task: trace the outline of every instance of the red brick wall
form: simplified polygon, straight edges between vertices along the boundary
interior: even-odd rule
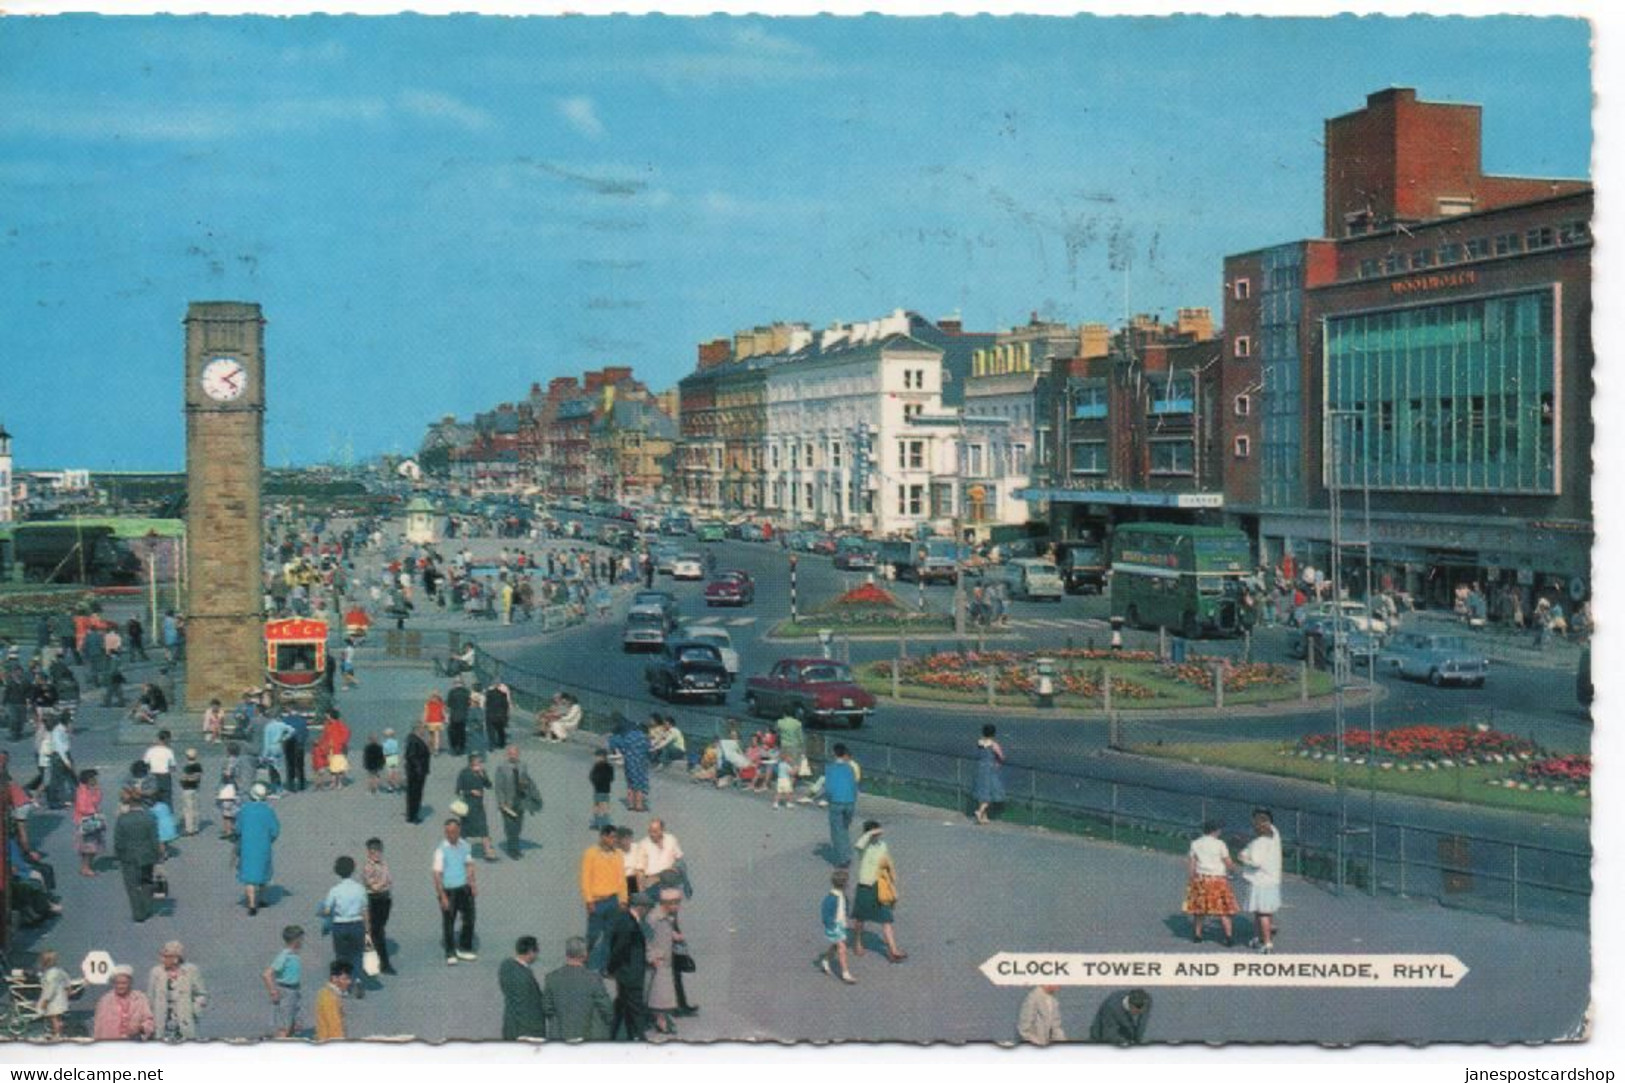
[[[1440,217],[1440,197],[1467,198],[1478,211],[1585,188],[1585,182],[1488,176],[1482,172],[1481,141],[1482,110],[1480,106],[1417,101],[1413,88],[1393,88],[1369,95],[1366,108],[1325,122],[1324,226],[1327,237],[1342,237],[1346,232],[1345,215],[1369,207],[1378,226],[1396,219],[1412,223]]]
[[[1219,436],[1217,451],[1226,503],[1256,504],[1259,500],[1259,461],[1262,450],[1258,425],[1264,398],[1258,386],[1261,376],[1261,298],[1264,288],[1262,262],[1258,253],[1228,257],[1224,263],[1223,297],[1224,357],[1218,368]],[[1246,436],[1251,446],[1248,458],[1238,459],[1234,453],[1236,436]],[[1247,417],[1237,417],[1234,405],[1238,395],[1247,394],[1251,407]],[[1237,340],[1244,336],[1251,343],[1250,357],[1237,357]],[[1246,298],[1237,297],[1237,284],[1246,281]]]

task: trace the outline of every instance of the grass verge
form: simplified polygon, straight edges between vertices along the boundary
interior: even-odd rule
[[[1489,764],[1400,772],[1396,768],[1371,770],[1370,765],[1343,764],[1345,785],[1354,790],[1394,793],[1476,805],[1581,818],[1590,817],[1591,801],[1571,793],[1514,789],[1489,785],[1488,781],[1504,778],[1514,769],[1510,764]],[[1277,741],[1141,745],[1131,750],[1138,754],[1209,766],[1216,766],[1335,785],[1336,766],[1333,762],[1280,754],[1285,747]]]

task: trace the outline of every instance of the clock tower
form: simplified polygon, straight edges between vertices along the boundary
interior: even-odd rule
[[[213,697],[229,706],[246,690],[264,684],[262,533],[261,502],[263,461],[264,375],[264,321],[258,304],[237,302],[197,302],[190,304],[185,321],[184,401],[187,424],[188,511],[187,518],[186,708],[201,711]]]

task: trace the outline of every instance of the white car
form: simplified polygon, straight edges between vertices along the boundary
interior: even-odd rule
[[[697,554],[685,553],[676,557],[671,563],[671,575],[674,580],[701,580],[705,576],[703,559]]]
[[[1311,604],[1301,611],[1299,618],[1300,625],[1315,617],[1333,618],[1341,606],[1343,620],[1350,626],[1362,632],[1377,636],[1387,635],[1388,627],[1385,620],[1371,615],[1365,603],[1345,600],[1340,602],[1327,601]]]
[[[739,673],[740,661],[738,652],[734,649],[729,632],[724,628],[706,625],[688,627],[685,631],[685,638],[689,641],[709,644],[716,647],[721,655],[731,681],[736,681]]]

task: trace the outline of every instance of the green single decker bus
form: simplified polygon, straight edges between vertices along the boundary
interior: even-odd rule
[[[699,522],[697,529],[697,537],[700,542],[721,542],[725,540],[725,527],[723,523],[712,520]]]
[[[1117,526],[1111,541],[1110,613],[1137,628],[1165,627],[1189,638],[1241,635],[1251,618],[1252,608],[1244,605],[1245,579],[1251,568],[1250,542],[1242,531],[1227,528],[1155,523],[1134,523]]]

